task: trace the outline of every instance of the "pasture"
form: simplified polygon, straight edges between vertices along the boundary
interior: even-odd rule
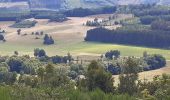
[[[154,53],[161,54],[167,58],[169,61],[170,59],[170,51],[161,49],[151,48],[142,47],[130,46],[121,45],[113,44],[96,43],[88,42],[84,42],[84,38],[86,34],[86,31],[93,28],[93,27],[82,26],[84,22],[85,24],[87,20],[92,20],[96,17],[101,18],[105,15],[97,15],[99,16],[90,16],[81,18],[77,17],[70,17],[68,21],[61,23],[55,23],[51,22],[49,23],[47,19],[40,19],[36,21],[38,22],[35,27],[29,28],[22,28],[21,34],[28,34],[24,36],[20,35],[17,35],[17,28],[13,28],[9,27],[7,27],[11,25],[15,22],[0,22],[0,27],[5,30],[7,32],[5,36],[7,42],[4,43],[0,42],[0,55],[12,55],[14,51],[18,51],[20,55],[24,55],[27,54],[31,56],[33,56],[33,52],[35,48],[40,48],[45,49],[45,50],[49,56],[56,55],[64,55],[68,53],[69,51],[72,55],[79,56],[85,55],[94,56],[99,56],[109,50],[120,50],[123,57],[124,56],[142,56],[143,52],[146,51],[149,53],[154,54]],[[50,46],[43,45],[43,36],[39,36],[31,35],[32,32],[39,32],[41,31],[45,32],[44,33],[44,34],[48,34],[52,36],[55,40],[55,44],[53,45],[48,45]],[[120,26],[111,26],[115,28]],[[39,37],[39,39],[35,39],[35,37]],[[125,18],[127,17],[121,17],[123,18],[121,19]],[[33,20],[35,19],[31,19],[29,20]]]

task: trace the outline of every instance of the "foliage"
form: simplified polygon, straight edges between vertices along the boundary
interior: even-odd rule
[[[96,9],[80,8],[76,8],[71,10],[69,10],[63,13],[68,17],[84,17],[89,15],[100,14],[114,13],[116,11],[116,7],[115,6],[113,7],[109,6],[111,7],[107,6],[109,7],[105,7]]]
[[[137,87],[136,82],[138,79],[139,66],[137,62],[138,61],[134,61],[136,60],[132,58],[128,58],[125,63],[122,67],[122,74],[119,75],[119,79],[120,83],[118,85],[118,91],[121,93],[128,93],[130,95],[134,95],[137,91]]]
[[[151,47],[168,48],[170,45],[170,36],[169,32],[165,31],[149,30],[110,30],[103,28],[94,28],[96,29],[92,29],[88,31],[87,30],[87,34],[85,38],[85,41],[92,41],[106,43],[113,43],[122,44],[131,45],[146,46]]]
[[[18,28],[30,28],[35,26],[37,22],[36,21],[24,20],[19,22],[18,22],[12,25],[11,27]]]
[[[0,34],[0,41],[3,41],[5,39],[4,36],[5,35]]]
[[[158,20],[155,21],[151,23],[151,28],[154,30],[161,30],[170,31],[170,21]]]
[[[50,19],[50,22],[63,22],[68,20],[68,19],[65,15],[61,14],[57,14],[59,15],[52,16]]]
[[[155,55],[149,55],[144,58],[144,59],[147,63],[149,66],[144,68],[144,70],[152,70],[161,68],[166,66],[166,60],[163,56],[158,54],[153,54]]]
[[[100,88],[102,90],[107,93],[110,92],[114,92],[113,82],[115,81],[113,79],[111,73],[105,71],[102,66],[97,63],[96,61],[92,61],[88,67],[87,76],[87,81],[86,86],[91,92],[91,90],[95,90],[96,88]]]
[[[105,57],[112,60],[114,56],[114,60],[115,59],[119,58],[120,54],[120,51],[116,50],[113,50],[106,52]]]
[[[45,50],[37,48],[35,49],[34,50],[34,56],[37,57],[45,57],[46,55],[46,54]]]
[[[44,39],[44,40],[43,44],[48,45],[54,44],[54,41],[52,37],[47,34],[45,34]]]

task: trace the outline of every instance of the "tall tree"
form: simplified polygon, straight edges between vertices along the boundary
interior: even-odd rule
[[[105,92],[114,92],[114,88],[113,84],[114,80],[113,81],[112,74],[110,73],[105,71],[104,68],[95,61],[92,61],[88,67],[87,76],[87,87],[89,90],[93,90],[97,88],[99,88]]]
[[[119,78],[120,82],[118,85],[118,89],[120,93],[129,93],[127,94],[132,95],[137,92],[137,87],[136,82],[138,79],[139,66],[138,63],[135,58],[131,58],[129,57],[123,65],[122,68],[122,72],[120,76],[119,74]]]

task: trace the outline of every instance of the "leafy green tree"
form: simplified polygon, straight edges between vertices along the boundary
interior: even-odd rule
[[[34,50],[34,56],[37,57],[45,57],[46,55],[46,54],[45,50],[37,48],[35,49]]]
[[[44,40],[43,44],[48,45],[54,44],[54,40],[53,39],[51,35],[50,37],[47,33],[46,35],[45,33]]]
[[[136,83],[138,79],[139,66],[135,58],[131,58],[129,57],[123,65],[122,67],[122,71],[120,72],[123,72],[119,75],[119,79],[120,83],[118,85],[118,91],[121,93],[129,93],[127,94],[132,95],[137,92],[137,85]]]
[[[104,68],[95,61],[92,61],[88,67],[87,76],[87,81],[86,79],[87,83],[87,88],[91,91],[97,89],[95,88],[99,88],[105,92],[114,92],[114,88],[113,84],[114,80],[113,81],[112,74],[110,73],[105,71]]]
[[[165,57],[161,56],[163,55],[157,54],[152,54],[154,55],[149,55],[143,59],[147,62],[148,66],[149,64],[149,69],[152,70],[157,69],[163,67],[167,66],[166,65],[166,61]]]
[[[22,69],[23,60],[21,58],[15,57],[10,57],[8,61],[7,62],[7,63],[10,68],[11,73],[12,72],[17,71],[15,72],[20,73]]]
[[[115,59],[119,58],[120,54],[120,51],[116,50],[112,50],[108,52],[105,54],[105,57],[112,60],[114,56],[114,60]]]

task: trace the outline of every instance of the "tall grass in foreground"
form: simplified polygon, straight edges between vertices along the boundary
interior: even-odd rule
[[[97,90],[90,92],[82,92],[77,90],[72,92],[69,96],[70,99],[68,100],[137,100],[135,98],[125,94],[126,95],[121,94],[123,95],[114,95],[110,93],[107,94],[102,91],[98,89]]]
[[[0,86],[0,100],[11,100],[10,93],[9,95],[10,91],[9,93],[10,89],[7,87]]]

